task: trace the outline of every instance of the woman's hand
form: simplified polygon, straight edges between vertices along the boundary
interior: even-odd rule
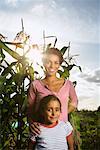
[[[70,103],[68,107],[68,114],[69,114],[77,109]]]
[[[41,131],[40,132],[40,127],[38,122],[32,122],[31,124],[30,122],[29,128],[32,134],[37,135],[39,135]]]

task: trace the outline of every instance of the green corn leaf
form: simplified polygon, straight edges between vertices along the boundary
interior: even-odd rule
[[[21,56],[16,52],[14,51],[4,44],[5,43],[0,40],[0,49],[3,49],[8,53],[14,58],[18,60]]]
[[[65,46],[60,50],[63,55],[65,54],[65,53],[69,47],[70,46],[67,47]]]

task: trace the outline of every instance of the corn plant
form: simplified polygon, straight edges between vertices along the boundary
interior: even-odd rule
[[[23,29],[22,31],[18,33],[13,44],[13,42],[7,42],[0,40],[0,117],[1,121],[0,125],[1,135],[1,140],[0,149],[3,150],[11,149],[12,150],[16,150],[27,149],[28,139],[28,135],[29,129],[27,121],[27,90],[31,81],[34,80],[34,76],[35,72],[34,67],[28,61],[26,57],[26,54],[29,50],[25,53],[23,52],[23,55],[18,54],[16,51],[8,47],[9,43],[11,45],[15,45],[16,49],[20,48],[24,51],[24,46],[29,38],[29,36],[25,35]],[[81,67],[76,65],[76,64],[71,63],[71,61],[72,57],[69,57],[70,44],[70,42],[68,46],[64,46],[61,50],[61,53],[64,55],[66,51],[68,56],[67,60],[65,57],[64,62],[64,64],[62,64],[62,70],[59,70],[58,72],[60,76],[65,78],[67,79],[70,75],[70,70],[74,67],[78,67],[81,72]],[[14,60],[14,61],[10,63],[9,60],[6,60],[6,56],[5,52],[9,54]],[[21,39],[19,43],[17,40],[20,35],[25,38],[23,42]],[[46,45],[44,42],[45,45],[43,50],[47,50],[51,45],[51,44]],[[53,47],[55,47],[57,40],[55,37],[55,41]],[[28,80],[28,83],[26,84],[25,80]],[[48,38],[46,37],[44,36],[44,38]]]

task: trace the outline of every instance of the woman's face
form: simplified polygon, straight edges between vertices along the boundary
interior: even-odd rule
[[[55,75],[57,72],[60,66],[60,61],[58,56],[54,54],[48,54],[50,55],[46,55],[44,65],[46,72],[47,75]]]

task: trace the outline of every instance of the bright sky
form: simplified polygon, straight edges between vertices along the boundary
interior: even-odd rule
[[[43,0],[2,0],[0,3],[0,33],[6,36],[9,41],[14,41],[13,40],[18,32],[21,31],[21,17],[24,21],[25,32],[31,36],[31,40],[33,43],[43,43],[43,30],[45,30],[46,35],[56,36],[58,40],[56,47],[61,48],[64,46],[67,46],[69,41],[71,42],[71,51],[71,55],[78,54],[80,55],[76,59],[76,63],[82,67],[83,72],[81,74],[77,69],[77,68],[72,71],[70,79],[73,81],[76,80],[77,84],[76,89],[79,101],[78,108],[81,109],[87,109],[92,110],[97,109],[100,104],[100,47],[100,0],[49,0],[51,1]]]

